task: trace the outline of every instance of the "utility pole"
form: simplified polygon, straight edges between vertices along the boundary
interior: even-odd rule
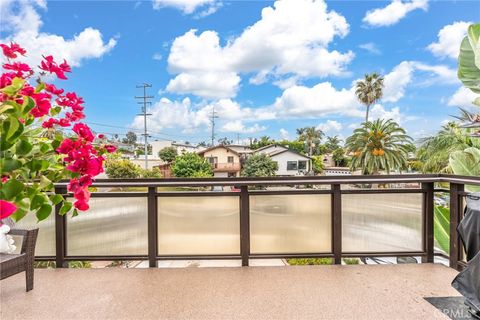
[[[142,134],[144,137],[144,145],[145,165],[145,169],[148,169],[148,142],[147,121],[147,116],[149,116],[152,114],[147,113],[147,105],[151,105],[151,102],[147,100],[154,98],[152,97],[154,96],[148,96],[146,90],[148,88],[153,87],[151,86],[153,85],[145,83],[141,85],[137,85],[136,88],[143,88],[143,96],[135,96],[135,99],[139,99],[144,100],[136,103],[143,105],[141,108],[142,113],[138,114],[139,115],[144,117],[144,134]]]
[[[212,127],[211,134],[211,143],[212,147],[214,146],[215,142],[215,119],[219,118],[218,117],[216,112],[214,106],[212,106],[212,111],[210,120],[211,122],[211,129]]]
[[[237,133],[237,144],[240,145],[240,133]]]

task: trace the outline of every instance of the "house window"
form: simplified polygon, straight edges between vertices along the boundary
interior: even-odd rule
[[[298,168],[297,161],[287,161],[287,170],[298,170]]]
[[[307,161],[303,160],[299,161],[298,162],[298,169],[301,170],[306,170],[307,168]]]
[[[227,161],[229,163],[234,163],[234,157],[232,156],[228,156]]]
[[[209,163],[212,164],[214,164],[218,162],[218,157],[209,157],[208,160],[209,158]]]

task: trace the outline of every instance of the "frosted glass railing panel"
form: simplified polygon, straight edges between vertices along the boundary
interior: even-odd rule
[[[15,228],[39,228],[39,230],[35,250],[35,256],[55,256],[56,252],[55,245],[55,213],[53,209],[52,212],[48,218],[39,222],[34,212],[30,212],[23,218],[19,222],[15,223]],[[21,246],[21,241],[22,237],[14,237],[16,248],[17,246],[17,253],[20,252]]]
[[[331,252],[331,195],[256,195],[250,197],[250,209],[251,253],[312,253]]]
[[[122,198],[91,198],[89,203],[90,209],[73,218],[69,215],[67,219],[67,255],[144,255],[148,254],[147,199],[130,197]]]
[[[346,194],[342,195],[342,249],[345,252],[381,252],[422,251],[422,230],[423,226],[422,219],[422,194],[398,194]]]
[[[158,254],[163,255],[204,254],[239,254],[240,250],[239,221],[239,198],[232,196],[207,196],[203,197],[158,197]]]

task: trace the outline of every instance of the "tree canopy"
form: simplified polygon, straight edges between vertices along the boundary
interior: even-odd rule
[[[276,174],[276,170],[278,170],[278,164],[265,154],[259,153],[248,157],[244,164],[242,172],[242,176],[249,177],[264,177],[273,176]]]
[[[177,155],[177,148],[170,146],[171,147],[166,147],[162,149],[158,152],[158,156],[161,157],[159,158],[165,162],[170,163],[174,161]]]
[[[189,178],[208,177],[212,177],[213,173],[211,165],[202,157],[195,153],[190,153],[188,152],[183,154],[176,157],[174,161],[172,166],[172,170],[173,174],[177,177]]]

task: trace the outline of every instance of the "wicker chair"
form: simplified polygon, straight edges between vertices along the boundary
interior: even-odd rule
[[[12,229],[8,234],[13,235],[23,236],[22,242],[22,246],[20,254],[0,254],[0,279],[4,279],[21,272],[25,271],[26,275],[26,290],[27,292],[33,289],[34,273],[34,256],[36,241],[38,233],[38,228],[29,230],[25,229]]]

